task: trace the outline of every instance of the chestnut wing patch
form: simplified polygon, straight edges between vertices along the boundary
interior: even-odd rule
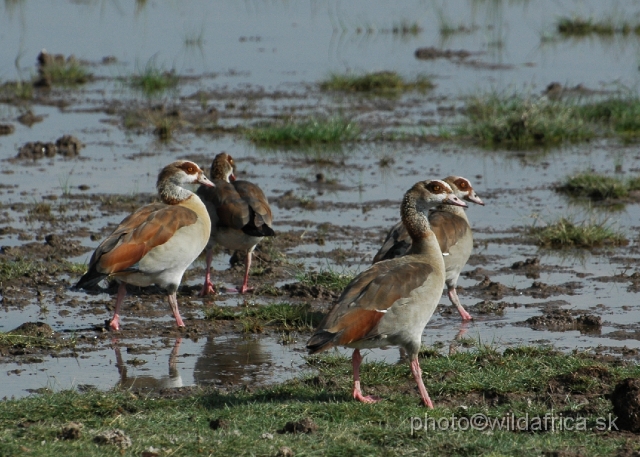
[[[412,291],[423,284],[434,269],[428,264],[408,256],[401,258],[377,263],[356,277],[349,285],[319,327],[317,334],[323,334],[326,341],[322,346],[345,345],[359,340],[377,337],[377,325],[384,316],[386,311],[398,300],[409,296]],[[313,336],[309,343],[314,343]]]
[[[155,247],[165,243],[182,227],[194,224],[197,220],[197,215],[193,210],[180,206],[168,205],[161,203],[155,203],[142,208],[126,218],[116,229],[96,250],[91,260],[91,264],[97,263],[97,270],[103,273],[110,274],[124,270],[136,264],[147,253]]]

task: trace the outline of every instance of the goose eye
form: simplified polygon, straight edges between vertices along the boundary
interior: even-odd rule
[[[441,187],[437,184],[433,186],[433,192],[436,193],[440,193],[441,191]]]
[[[188,166],[186,170],[188,174],[193,174],[195,171],[193,167],[192,166]]]

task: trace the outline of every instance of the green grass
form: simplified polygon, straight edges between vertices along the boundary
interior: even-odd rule
[[[45,78],[53,84],[55,85],[72,86],[86,83],[91,80],[92,76],[83,65],[74,60],[59,60],[53,59],[46,65],[39,66],[39,72],[38,79]]]
[[[565,179],[564,183],[557,188],[558,191],[577,198],[587,198],[593,201],[599,201],[624,198],[628,196],[629,192],[640,189],[640,178],[636,178],[625,179],[593,172],[587,171],[570,176]]]
[[[166,71],[157,67],[150,61],[138,74],[132,75],[129,79],[129,85],[133,88],[142,91],[145,95],[150,96],[161,94],[177,87],[179,80],[173,71]]]
[[[627,35],[631,34],[640,35],[640,24],[632,24],[623,20],[619,21],[614,21],[613,19],[595,20],[591,18],[573,17],[561,17],[557,23],[557,30],[562,36],[569,37],[581,37],[593,35],[604,36],[612,36],[618,34],[623,35]]]
[[[593,138],[596,133],[592,126],[576,115],[576,107],[561,101],[552,101],[528,98],[519,95],[505,96],[493,93],[483,96],[474,96],[469,99],[466,106],[466,114],[468,121],[459,126],[456,130],[456,134],[460,136],[468,136],[487,146],[503,145],[521,147],[536,145],[548,145],[559,144],[565,141],[583,141]]]
[[[46,393],[25,398],[0,402],[0,455],[64,456],[142,455],[146,452],[172,456],[219,455],[276,455],[284,445],[297,455],[318,456],[379,455],[387,456],[414,455],[453,456],[490,455],[612,455],[630,439],[628,434],[599,432],[591,429],[597,419],[612,413],[611,403],[605,397],[620,379],[640,376],[638,365],[617,361],[601,361],[579,354],[560,354],[550,350],[527,348],[500,351],[490,348],[481,348],[447,357],[432,357],[421,360],[425,384],[437,408],[431,412],[419,406],[417,393],[407,364],[363,363],[361,371],[363,390],[383,397],[381,403],[366,405],[353,401],[350,395],[352,385],[350,361],[344,357],[326,356],[309,359],[317,373],[267,388],[252,387],[226,392],[210,388],[164,397],[137,394],[128,390]],[[590,428],[585,431],[559,431],[542,433],[476,430],[413,430],[419,422],[444,420],[453,416],[469,418],[477,413],[495,419],[513,414],[515,418],[542,417],[546,414],[583,417]],[[132,446],[123,451],[112,445],[98,445],[93,441],[97,435],[116,428],[123,430],[132,440]],[[308,418],[316,424],[318,430],[309,434],[278,433],[286,423]],[[68,422],[82,423],[82,431],[77,439],[61,439],[61,431]],[[215,422],[223,425],[214,430],[210,424]]]
[[[309,286],[321,286],[332,291],[340,292],[352,281],[355,276],[354,274],[349,272],[345,273],[340,273],[333,270],[323,270],[319,272],[305,272],[296,276],[296,278],[299,282]]]
[[[351,92],[361,92],[377,94],[397,94],[406,91],[415,90],[419,90],[423,91],[431,89],[435,86],[430,79],[425,76],[422,76],[413,81],[408,81],[397,73],[390,71],[384,71],[359,75],[349,74],[333,74],[329,76],[327,80],[321,82],[320,86],[322,90],[327,90]]]
[[[604,246],[618,246],[625,245],[629,242],[623,234],[615,230],[606,221],[596,221],[586,220],[581,222],[577,222],[569,218],[563,217],[557,221],[549,224],[543,227],[532,227],[531,232],[535,237],[540,246],[554,248],[592,248]]]
[[[465,114],[467,119],[455,129],[456,136],[469,137],[486,146],[503,146],[521,148],[525,147],[557,145],[566,142],[588,141],[596,137],[618,135],[625,140],[633,140],[640,137],[640,98],[635,95],[622,96],[618,95],[592,102],[586,102],[579,100],[551,100],[544,98],[533,98],[517,94],[509,95],[494,93],[470,97],[466,104]]]
[[[336,144],[356,140],[359,133],[359,128],[356,123],[338,116],[330,118],[317,118],[302,120],[290,120],[265,126],[251,128],[246,131],[246,135],[249,140],[260,145],[302,145],[325,144]]]
[[[640,136],[640,98],[635,95],[631,95],[627,98],[615,97],[582,105],[578,107],[578,115],[587,122],[594,123],[616,132],[624,138],[629,139]]]
[[[31,276],[42,273],[46,268],[39,262],[30,260],[10,259],[2,260],[0,260],[0,282],[26,276]]]
[[[305,304],[275,303],[275,304],[248,306],[240,308],[220,307],[216,306],[205,308],[204,312],[205,318],[212,320],[230,320],[239,322],[244,333],[261,333],[265,327],[270,327],[280,331],[312,331],[320,322],[323,316],[318,312],[312,311],[309,305]]]

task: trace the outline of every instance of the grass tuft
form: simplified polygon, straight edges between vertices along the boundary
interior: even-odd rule
[[[258,145],[295,145],[332,144],[356,140],[359,133],[359,128],[356,123],[341,117],[333,117],[328,119],[316,118],[304,120],[292,120],[265,126],[249,128],[246,133],[247,138]]]
[[[616,22],[612,19],[595,20],[591,18],[573,17],[574,18],[562,17],[557,21],[557,30],[562,36],[569,37],[583,37],[592,35],[607,36],[612,36],[616,34],[625,35],[633,34],[640,35],[640,24],[633,24],[623,21]]]
[[[562,185],[557,188],[558,191],[576,198],[587,198],[594,201],[600,201],[614,199],[620,199],[628,196],[631,191],[640,189],[640,178],[624,179],[588,171],[568,177]]]
[[[279,330],[288,331],[309,331],[314,329],[320,322],[322,317],[321,313],[311,311],[310,306],[306,304],[274,303],[276,304],[260,305],[243,307],[239,311],[237,308],[221,307],[216,306],[207,308],[204,311],[205,318],[212,320],[230,320],[237,321],[242,325],[244,333],[260,333],[264,327],[274,327]]]
[[[466,108],[468,122],[458,127],[457,134],[471,137],[486,145],[497,145],[502,144],[518,147],[547,144],[557,144],[567,141],[577,141],[590,139],[595,136],[595,130],[582,119],[576,115],[576,107],[560,101],[527,98],[518,95],[508,96],[503,96],[496,94],[490,94],[486,96],[476,96],[469,99]]]
[[[157,67],[150,61],[139,74],[131,76],[129,80],[129,85],[133,88],[142,91],[146,96],[151,96],[166,92],[166,91],[177,87],[179,80],[173,71],[166,71]]]
[[[53,59],[45,65],[39,66],[39,71],[38,80],[44,79],[54,85],[73,86],[86,83],[91,80],[92,76],[84,66],[74,59]]]
[[[544,247],[557,248],[591,248],[600,247],[605,245],[612,246],[620,246],[628,244],[626,237],[612,228],[606,221],[591,221],[587,220],[579,222],[564,217],[544,227],[533,227],[530,232],[536,237],[538,244]]]
[[[328,90],[352,92],[364,92],[378,94],[397,94],[404,91],[417,90],[426,91],[435,87],[432,81],[425,76],[420,76],[414,81],[407,81],[396,72],[388,71],[383,71],[359,75],[347,74],[331,74],[328,79],[320,83],[321,90]]]
[[[551,100],[543,97],[535,98],[516,94],[508,95],[491,93],[483,96],[475,96],[468,99],[465,112],[467,121],[458,126],[455,132],[458,136],[469,136],[485,146],[503,146],[520,148],[541,145],[546,146],[570,142],[587,141],[599,135],[617,134],[627,141],[640,137],[640,98],[634,95],[624,98],[620,94],[610,98],[588,103],[575,100]]]
[[[313,272],[306,272],[296,276],[296,278],[299,282],[308,286],[319,286],[332,291],[340,292],[353,280],[354,276],[352,273],[341,273],[331,270],[325,270],[327,271]]]

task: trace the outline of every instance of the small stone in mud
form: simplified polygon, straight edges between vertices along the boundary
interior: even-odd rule
[[[602,327],[602,320],[600,316],[598,316],[587,314],[579,316],[576,320],[578,326],[587,327]]]
[[[229,425],[228,421],[225,420],[220,418],[217,418],[209,421],[209,427],[213,430],[224,429],[228,429]]]
[[[85,145],[75,137],[70,135],[65,135],[56,140],[56,146],[58,150],[58,153],[66,157],[70,157],[79,155],[80,149]]]
[[[276,457],[293,457],[294,453],[292,449],[286,446],[282,446],[278,451],[276,455]]]
[[[17,157],[19,159],[29,159],[34,160],[39,159],[45,157],[53,157],[57,154],[57,149],[56,145],[50,142],[44,143],[38,141],[36,142],[28,142],[23,145],[19,150]]]
[[[434,47],[417,48],[414,54],[416,58],[428,60],[432,59],[441,58],[456,58],[463,59],[472,54],[468,51],[460,50],[444,50],[438,49]]]
[[[14,133],[15,129],[15,127],[11,124],[0,124],[0,135],[8,135]]]
[[[640,379],[628,378],[617,384],[611,395],[611,399],[613,406],[613,410],[618,419],[616,425],[621,429],[631,431],[636,433],[640,431]]]
[[[35,123],[42,122],[44,118],[43,116],[38,115],[34,115],[34,113],[30,110],[28,110],[17,118],[18,122],[22,124],[30,127],[31,126]]]
[[[83,427],[83,424],[74,422],[70,422],[64,426],[58,435],[59,438],[63,440],[74,440],[79,439],[81,435],[81,431]]]
[[[505,307],[517,307],[518,305],[509,303],[504,301],[496,302],[488,300],[483,301],[478,303],[469,309],[473,309],[475,313],[480,314],[488,314],[503,315]]]
[[[54,333],[53,329],[47,324],[43,322],[26,322],[10,332],[9,333],[16,335],[28,336],[35,337],[51,337]]]
[[[314,433],[318,429],[317,425],[309,418],[305,418],[295,422],[291,421],[286,423],[283,429],[277,432],[281,434],[288,433],[294,433],[292,434],[303,433],[307,434]]]
[[[132,446],[132,442],[131,438],[126,435],[123,430],[117,429],[104,432],[96,436],[93,441],[98,444],[109,445],[113,445],[121,449],[126,449]]]

